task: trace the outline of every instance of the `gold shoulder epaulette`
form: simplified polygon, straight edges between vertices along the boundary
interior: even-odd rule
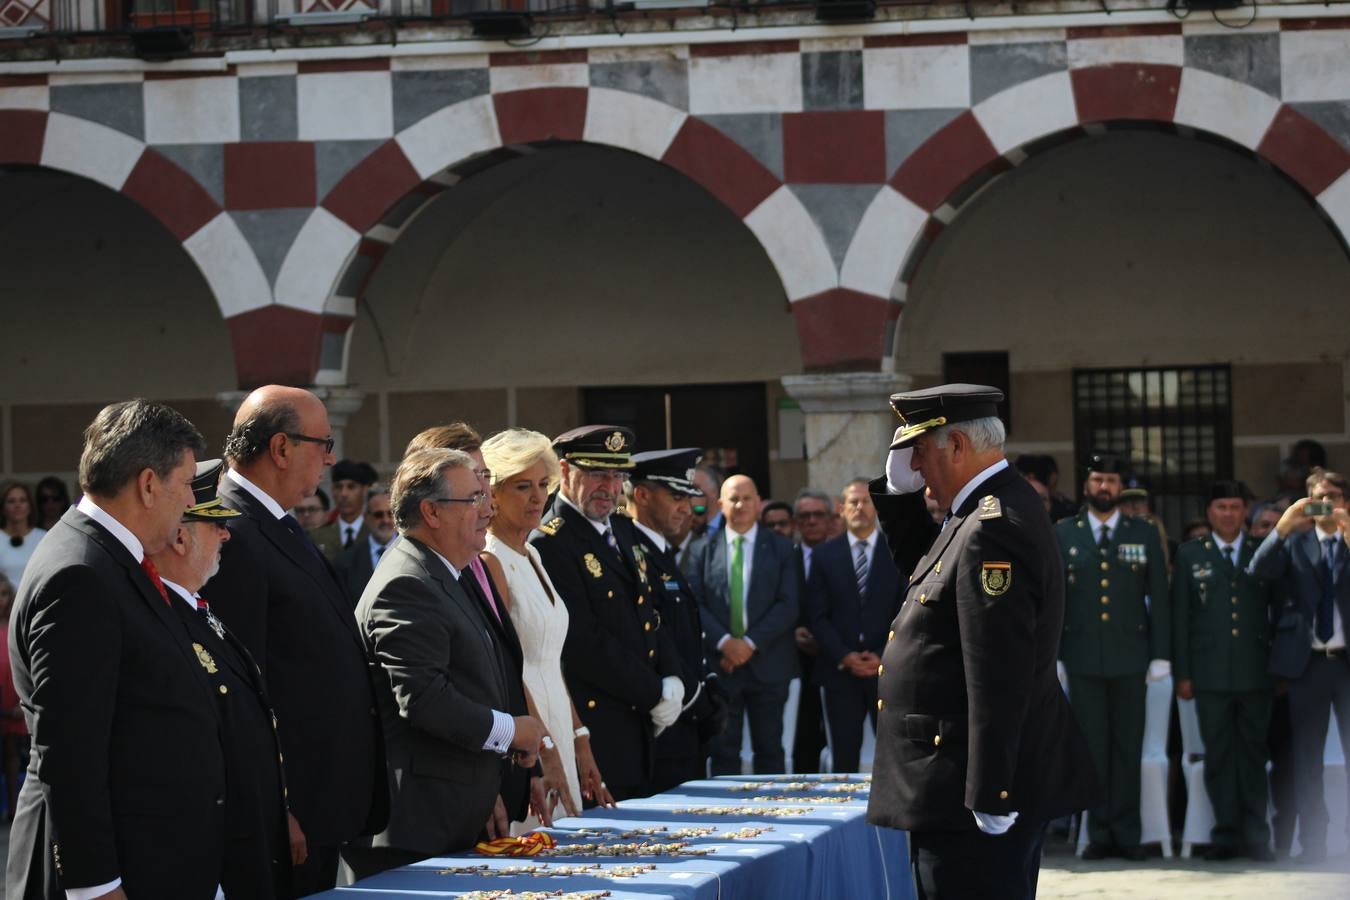
[[[981,499],[978,512],[978,520],[986,520],[1000,518],[1002,514],[1001,502],[997,498],[992,495],[987,495]]]
[[[540,531],[549,536],[554,536],[564,523],[563,517],[557,517],[546,523],[540,526]]]

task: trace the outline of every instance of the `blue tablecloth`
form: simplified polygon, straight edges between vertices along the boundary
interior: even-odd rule
[[[836,897],[914,900],[905,835],[901,832],[865,824],[868,785],[857,776],[847,783],[832,781],[810,790],[793,789],[789,784],[818,782],[822,776],[734,776],[689,782],[663,795],[622,802],[617,809],[592,809],[579,817],[559,819],[549,830],[560,846],[578,842],[686,841],[690,847],[714,851],[704,856],[585,857],[574,855],[500,858],[468,853],[431,859],[381,874],[318,896],[334,900],[407,900],[411,897],[455,897],[470,891],[609,891],[612,900],[735,900],[760,897],[784,900]],[[654,869],[628,878],[583,874],[554,877],[535,874],[496,876],[445,873],[453,867],[484,866],[495,869],[525,866],[552,867],[598,863],[606,873],[632,865],[655,865]],[[619,837],[623,831],[663,826],[673,830],[710,825],[718,831],[704,837],[682,838],[660,833],[643,837]],[[790,816],[705,814],[695,810],[712,807],[795,809],[810,811]],[[771,829],[752,837],[731,839],[718,836],[747,827]],[[852,800],[825,803],[847,787]]]

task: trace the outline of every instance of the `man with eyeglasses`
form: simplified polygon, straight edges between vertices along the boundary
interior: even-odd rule
[[[827,493],[807,487],[798,493],[793,506],[793,517],[799,539],[794,548],[794,558],[800,596],[799,621],[794,633],[801,671],[807,674],[800,691],[793,750],[793,771],[800,773],[813,773],[820,770],[820,756],[827,742],[820,691],[810,687],[808,681],[820,649],[809,622],[807,587],[812,555],[816,547],[827,541],[829,534],[828,522],[833,513],[833,500]]]
[[[343,587],[354,608],[378,564],[398,536],[390,506],[390,493],[387,487],[377,485],[371,487],[367,496],[363,520],[365,529],[368,533],[365,539],[343,551],[334,563],[334,568]]]
[[[634,436],[628,428],[596,424],[569,431],[552,441],[560,462],[561,483],[553,507],[543,515],[544,524],[529,538],[568,609],[570,621],[562,656],[567,685],[585,727],[590,729],[593,752],[615,800],[654,794],[654,736],[678,721],[685,693],[680,664],[670,632],[663,627],[656,591],[649,580],[648,561],[638,543],[632,519],[612,514],[633,460]]]
[[[223,549],[220,570],[210,583],[211,608],[244,642],[263,671],[277,715],[287,771],[290,807],[308,841],[308,858],[294,869],[294,891],[300,897],[335,886],[340,846],[358,836],[378,832],[386,822],[388,807],[383,741],[369,670],[367,651],[349,602],[326,559],[287,510],[316,491],[326,466],[333,465],[333,444],[326,410],[317,396],[303,389],[272,385],[253,391],[240,406],[225,445],[228,468],[218,492],[226,504],[244,515],[229,520],[231,538]]]
[[[1335,711],[1342,747],[1350,749],[1350,661],[1347,657],[1346,623],[1350,618],[1350,557],[1345,540],[1350,524],[1347,502],[1350,480],[1338,473],[1314,467],[1306,482],[1308,495],[1290,505],[1256,551],[1250,566],[1252,573],[1268,579],[1280,579],[1288,589],[1279,612],[1270,655],[1269,672],[1287,683],[1289,716],[1291,721],[1301,862],[1318,864],[1326,859],[1327,808],[1323,789],[1324,751],[1331,710]]]
[[[367,463],[343,459],[334,464],[331,472],[333,501],[338,513],[336,520],[310,532],[310,538],[331,562],[335,562],[342,552],[355,546],[365,544],[369,536],[369,529],[363,516],[370,487],[378,480],[376,470]]]

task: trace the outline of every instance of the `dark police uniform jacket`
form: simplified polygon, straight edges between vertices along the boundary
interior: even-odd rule
[[[245,514],[228,520],[231,538],[222,548],[220,569],[205,588],[212,609],[247,646],[264,673],[270,697],[279,717],[279,729],[287,761],[289,802],[311,848],[340,844],[358,835],[377,833],[387,821],[389,808],[383,738],[376,707],[372,667],[350,603],[337,581],[332,568],[304,533],[291,532],[272,512],[226,473],[217,492],[225,504]]]
[[[1180,545],[1174,563],[1172,598],[1174,625],[1174,679],[1191,679],[1197,691],[1261,691],[1271,688],[1267,667],[1271,634],[1270,621],[1282,597],[1275,582],[1247,571],[1258,543],[1244,532],[1236,566],[1230,565],[1212,538],[1197,538]]]
[[[962,503],[915,568],[886,648],[878,686],[878,736],[868,822],[907,830],[962,831],[977,828],[971,810],[999,814],[1018,811],[1023,820],[1043,821],[1093,805],[1097,791],[1086,744],[1056,677],[1056,659],[1064,611],[1063,573],[1051,526],[1036,494],[1010,466],[989,477]],[[878,495],[875,481],[872,493],[884,534],[898,556],[909,554],[914,533],[932,533],[921,495]]]
[[[226,841],[221,886],[226,896],[262,899],[293,897],[282,748],[261,672],[243,643],[217,618],[168,586],[174,609],[189,634],[198,661],[208,677],[219,712],[226,749],[226,774],[229,787],[226,808]]]
[[[1087,510],[1061,521],[1054,526],[1067,581],[1065,621],[1059,656],[1072,674],[1107,678],[1137,674],[1142,676],[1152,659],[1171,659],[1171,615],[1166,562],[1156,526],[1145,520],[1121,515],[1104,554],[1094,540]]]
[[[570,619],[562,660],[566,683],[583,724],[592,730],[591,742],[597,765],[611,787],[638,788],[650,780],[653,762],[650,711],[662,698],[662,677],[681,674],[681,668],[649,580],[649,563],[637,545],[634,526],[625,516],[614,514],[609,521],[621,551],[617,555],[589,519],[559,496],[530,540],[567,608]]]
[[[663,552],[640,528],[633,530],[648,562],[648,578],[658,602],[663,628],[669,631],[681,667],[680,675],[685,688],[685,705],[693,704],[681,714],[680,719],[657,738],[657,754],[661,756],[700,756],[700,748],[716,727],[715,719],[719,712],[712,695],[718,688],[704,684],[709,679],[716,683],[717,675],[710,670],[704,648],[702,625],[697,602],[669,544]]]
[[[221,877],[227,793],[223,735],[214,693],[183,624],[124,545],[88,515],[71,508],[43,540],[28,565],[13,609],[9,639],[14,680],[33,743],[28,773],[20,793],[9,841],[6,895],[11,900],[64,900],[64,889],[102,885],[119,877],[128,897],[170,900],[212,900]]]

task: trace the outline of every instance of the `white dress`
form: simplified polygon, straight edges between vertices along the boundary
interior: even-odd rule
[[[489,533],[485,549],[499,561],[505,574],[510,597],[510,615],[520,640],[524,657],[523,680],[538,713],[558,751],[567,780],[567,786],[577,810],[582,806],[575,757],[572,710],[561,669],[561,657],[569,623],[567,608],[552,585],[534,548],[527,545],[528,557],[520,554]],[[531,815],[521,828],[513,826],[513,832],[530,831],[539,824]],[[560,802],[552,812],[556,818],[567,814]]]

